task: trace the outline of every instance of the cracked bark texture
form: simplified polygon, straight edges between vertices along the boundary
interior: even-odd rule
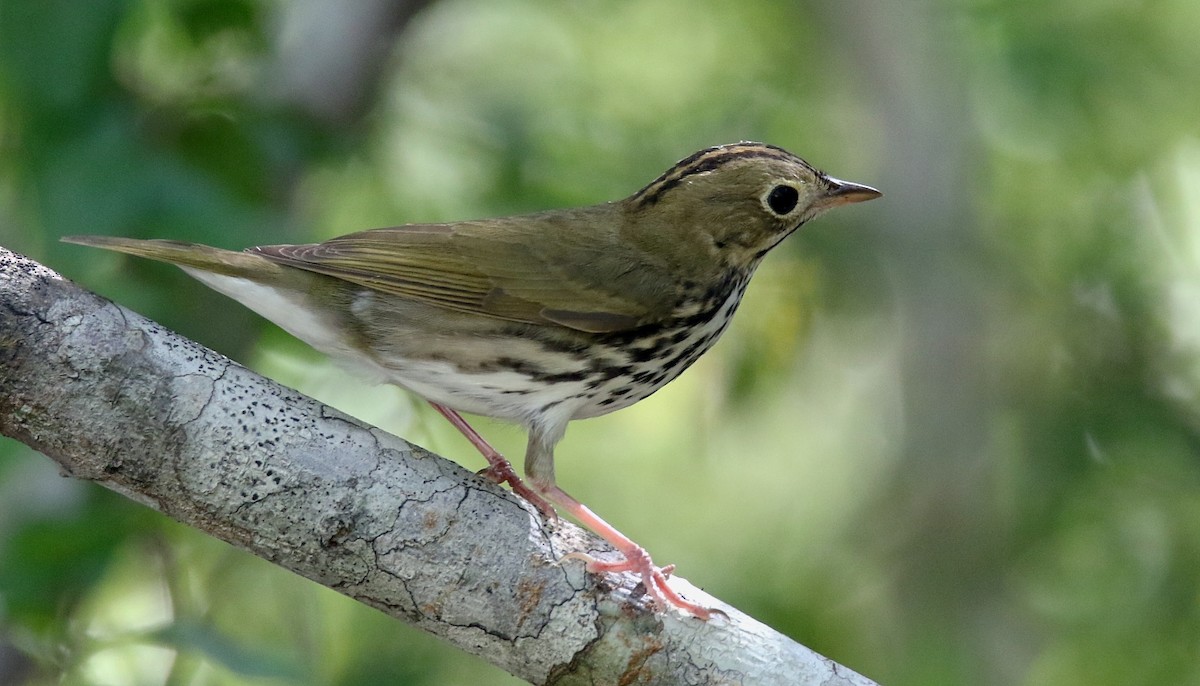
[[[612,548],[567,522],[547,523],[517,497],[455,464],[259,376],[232,361],[85,290],[29,259],[0,248],[0,433],[24,442],[57,462],[68,476],[95,481],[194,527],[416,626],[534,684],[807,684],[871,686],[872,682],[800,645],[676,578],[671,581],[689,597],[725,609],[730,617],[703,622],[677,613],[656,613],[647,608],[632,575],[587,575],[579,562],[554,562],[572,549],[610,556]]]

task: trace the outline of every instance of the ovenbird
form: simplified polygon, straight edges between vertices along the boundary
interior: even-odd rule
[[[172,263],[207,285],[235,299],[321,351],[375,379],[400,385],[428,400],[472,441],[489,461],[488,477],[506,483],[550,517],[554,503],[613,544],[625,559],[607,562],[582,555],[590,571],[640,573],[647,593],[660,606],[671,604],[704,619],[713,611],[680,597],[666,582],[672,567],[656,568],[646,552],[556,485],[552,452],[570,420],[601,415],[636,403],[672,380],[712,346],[725,329],[763,255],[803,224],[833,207],[880,197],[874,188],[831,178],[780,147],[745,142],[705,149],[684,159],[625,200],[587,207],[484,220],[375,229],[312,244],[261,246],[238,252],[174,241],[85,236],[63,240]],[[517,422],[529,429],[525,468],[528,483],[457,414],[461,411]]]

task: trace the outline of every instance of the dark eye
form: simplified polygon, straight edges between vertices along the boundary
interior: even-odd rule
[[[786,215],[792,211],[797,205],[799,194],[796,188],[788,185],[778,185],[771,190],[766,199],[766,202],[769,208],[778,215]]]

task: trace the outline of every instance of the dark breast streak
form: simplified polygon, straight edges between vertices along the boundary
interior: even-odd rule
[[[727,327],[741,299],[749,280],[749,274],[729,276],[704,296],[702,304],[694,314],[627,332],[605,335],[597,338],[598,352],[584,376],[585,390],[580,395],[588,400],[575,416],[580,417],[596,416],[626,407],[649,396],[675,378],[712,347]]]

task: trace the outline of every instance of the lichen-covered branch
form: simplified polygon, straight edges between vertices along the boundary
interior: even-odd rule
[[[535,684],[809,684],[870,686],[870,681],[814,653],[725,605],[728,615],[705,622],[677,613],[657,613],[646,607],[631,575],[588,575],[577,561],[556,562],[564,553],[582,549],[603,557],[613,553],[604,543],[567,522],[546,523],[517,497],[450,462],[259,376],[224,357],[82,289],[40,265],[0,247],[0,433],[26,443],[57,462],[68,475],[97,482],[201,530],[432,633]],[[687,596],[715,606],[720,603],[679,579],[672,579]]]

